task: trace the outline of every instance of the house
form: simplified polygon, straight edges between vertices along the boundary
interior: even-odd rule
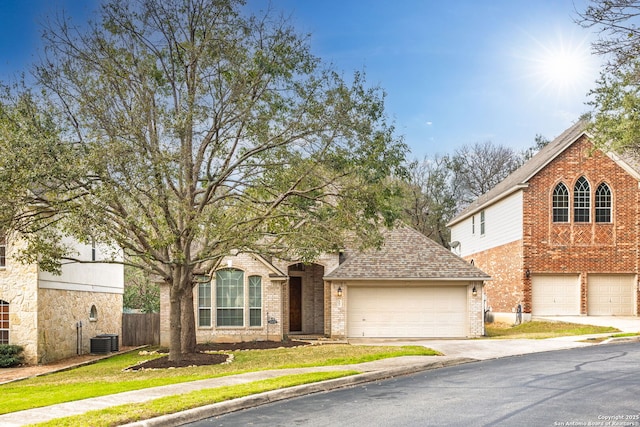
[[[491,190],[477,199],[448,224],[451,230],[452,250],[491,275],[493,279],[485,288],[487,302],[496,317],[512,321],[519,305],[526,321],[533,316],[566,315],[601,315],[638,316],[638,273],[640,257],[640,165],[629,158],[595,149],[586,132],[586,122],[577,122]]]
[[[200,281],[193,293],[198,342],[209,342],[263,340],[279,340],[293,336],[318,336],[336,339],[355,338],[477,337],[484,334],[482,295],[483,282],[491,278],[480,270],[413,229],[401,227],[385,232],[385,240],[381,249],[341,254],[325,254],[310,264],[268,259],[257,254],[241,253],[225,257],[218,268],[209,275],[210,279]],[[167,285],[161,287],[161,345],[169,345],[169,290]]]
[[[121,334],[124,279],[123,265],[100,263],[68,263],[63,265],[61,276],[40,270],[37,264],[22,264],[15,259],[25,242],[17,238],[0,240],[0,344],[13,344],[22,346],[25,362],[30,364],[45,363],[90,352],[90,338],[100,334]],[[106,247],[74,243],[81,260],[92,261],[105,259]]]

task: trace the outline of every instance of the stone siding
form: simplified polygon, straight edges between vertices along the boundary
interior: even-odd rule
[[[0,299],[9,303],[9,343],[22,346],[26,364],[34,364],[38,362],[38,279],[38,268],[34,265],[24,265],[16,261],[13,256],[16,251],[22,248],[22,244],[19,240],[13,244],[12,239],[8,239],[6,251],[6,267],[0,268]]]
[[[481,282],[476,282],[470,284],[467,288],[468,311],[469,321],[469,338],[475,338],[480,337],[484,335],[484,319],[483,294],[483,286]],[[476,287],[476,296],[473,295],[473,288]]]
[[[120,341],[122,334],[122,310],[123,298],[122,294],[75,291],[51,289],[40,289],[38,302],[38,346],[39,358],[38,363],[47,363],[64,358],[74,356],[79,353],[84,354],[90,353],[90,338],[103,334],[117,334]],[[90,318],[91,307],[95,305],[97,315],[94,320]],[[82,329],[78,328],[81,321]]]
[[[283,313],[283,277],[272,277],[275,271],[258,257],[248,254],[240,254],[238,255],[225,257],[220,265],[220,269],[232,268],[244,271],[244,326],[238,327],[216,327],[215,286],[215,273],[212,273],[212,288],[211,292],[212,304],[212,326],[202,326],[196,325],[196,339],[198,343],[215,342],[232,342],[269,340],[274,341],[281,341],[283,337],[283,331],[285,319]],[[248,284],[249,276],[260,276],[262,285],[262,326],[256,327],[249,327],[249,303]],[[164,346],[170,346],[170,289],[168,285],[162,283],[161,290],[160,342]],[[198,290],[196,285],[194,289],[194,308],[196,323],[198,322]],[[268,323],[270,318],[274,323]]]
[[[329,311],[331,320],[327,333],[331,338],[338,339],[344,339],[347,335],[346,325],[347,311],[347,306],[348,286],[343,282],[327,282],[327,287],[329,291],[331,300],[330,309]],[[342,292],[342,297],[338,296],[338,288],[341,288]]]

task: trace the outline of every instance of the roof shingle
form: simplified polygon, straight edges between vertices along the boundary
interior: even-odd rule
[[[351,254],[344,263],[324,277],[328,280],[459,280],[490,280],[490,276],[417,231],[404,225],[384,233],[385,240],[381,248],[358,253]]]

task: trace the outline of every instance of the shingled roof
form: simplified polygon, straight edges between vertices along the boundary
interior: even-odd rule
[[[325,276],[325,280],[490,280],[490,276],[417,231],[405,226],[386,231],[384,243],[380,249],[351,254],[340,266]]]
[[[565,131],[542,149],[534,156],[490,190],[476,199],[451,221],[446,225],[450,227],[483,209],[487,206],[505,197],[522,188],[526,187],[528,181],[544,167],[570,146],[582,136],[586,134],[587,121],[579,121]]]

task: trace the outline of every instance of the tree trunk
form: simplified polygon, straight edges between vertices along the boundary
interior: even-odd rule
[[[181,351],[183,354],[196,353],[196,342],[195,319],[194,309],[193,286],[187,286],[185,289],[181,299],[181,325],[182,329],[181,346]]]
[[[170,333],[169,354],[168,359],[172,361],[178,361],[182,359],[181,342],[181,330],[182,332],[181,323],[182,319],[181,318],[182,290],[180,287],[179,278],[174,276],[173,281],[170,287],[170,317],[169,321],[170,325]]]

